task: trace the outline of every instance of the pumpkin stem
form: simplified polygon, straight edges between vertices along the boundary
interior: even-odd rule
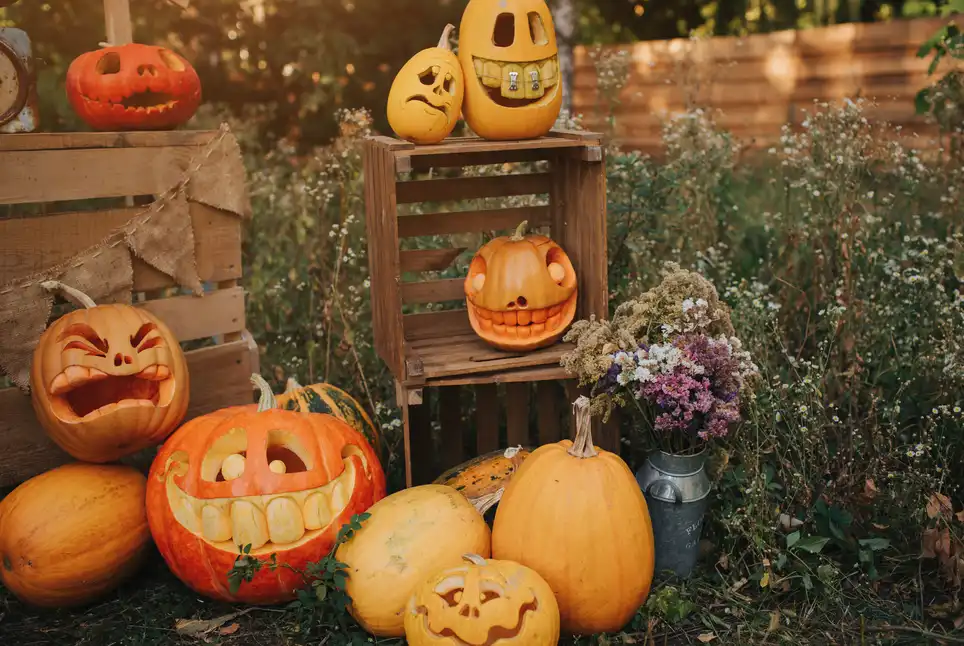
[[[451,34],[455,27],[451,24],[447,24],[441,36],[438,46],[438,48],[451,51],[450,40]]]
[[[569,455],[579,458],[588,458],[595,457],[599,453],[594,449],[591,433],[591,421],[589,405],[591,401],[584,395],[577,398],[573,404],[573,408],[576,419],[576,436],[572,446],[568,450]]]
[[[524,239],[526,229],[528,222],[523,220],[518,226],[515,231],[515,233],[511,236],[511,240],[516,241],[520,241]]]
[[[84,293],[58,281],[51,280],[40,283],[45,290],[53,292],[59,292],[66,299],[76,305],[89,309],[96,307],[96,303],[88,296]]]
[[[286,382],[286,388],[285,393],[287,394],[303,388],[303,386],[292,377],[289,377]]]
[[[258,407],[258,412],[264,412],[272,409],[277,408],[277,403],[269,383],[259,374],[253,373],[250,379],[251,383],[259,389],[260,393]]]
[[[486,566],[486,560],[480,556],[475,554],[463,554],[462,558],[466,561],[478,566]]]

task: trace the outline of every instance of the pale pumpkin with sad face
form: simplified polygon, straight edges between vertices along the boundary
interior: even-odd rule
[[[42,335],[34,352],[30,378],[32,404],[39,421],[54,442],[73,457],[83,461],[99,463],[110,462],[162,442],[182,420],[187,410],[189,383],[186,361],[179,343],[164,323],[144,309],[121,304],[95,305],[86,295],[53,281],[43,284],[47,289],[60,291],[83,307],[59,318]]]
[[[452,132],[460,116],[464,92],[463,74],[457,58],[449,47],[448,41],[454,25],[447,25],[437,47],[425,49],[417,54],[404,65],[393,82],[388,98],[387,115],[389,123],[398,136],[418,144],[432,144],[440,142]]]

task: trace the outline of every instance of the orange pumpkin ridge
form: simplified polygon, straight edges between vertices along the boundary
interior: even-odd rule
[[[107,47],[80,55],[69,66],[66,78],[66,91],[69,102],[79,117],[94,130],[161,130],[174,128],[188,121],[201,103],[201,86],[197,73],[187,60],[167,48],[134,43],[124,45]]]
[[[46,281],[42,286],[49,291],[58,291],[83,308],[64,314],[44,331],[33,354],[30,378],[32,404],[39,421],[52,440],[73,457],[90,462],[110,462],[161,442],[170,435],[186,414],[189,397],[189,379],[186,361],[179,343],[164,323],[146,310],[124,304],[97,305],[86,295],[56,281]]]
[[[527,222],[522,221],[514,235],[495,238],[480,248],[472,260],[464,283],[469,321],[474,331],[493,347],[509,351],[528,351],[551,345],[561,338],[575,317],[577,302],[577,277],[571,262],[564,250],[548,237],[534,234],[524,235]]]
[[[619,456],[592,445],[588,398],[580,397],[574,404],[577,428],[575,443],[568,440],[540,447],[529,456],[509,482],[498,508],[493,527],[492,558],[515,561],[536,571],[549,583],[558,601],[563,632],[586,635],[604,632],[617,632],[625,626],[648,596],[654,572],[654,547],[651,521],[644,497],[632,473]]]
[[[460,117],[464,93],[464,76],[458,59],[449,46],[449,39],[454,26],[449,23],[444,30],[437,47],[422,50],[405,63],[396,76],[389,92],[387,107],[387,117],[390,125],[398,136],[418,144],[432,144],[440,142],[451,133]]]
[[[264,562],[276,555],[278,562],[303,571],[309,562],[318,561],[330,551],[341,526],[385,496],[385,477],[375,453],[362,436],[342,421],[330,415],[302,413],[279,409],[267,383],[258,375],[251,376],[262,392],[259,407],[239,406],[219,410],[186,423],[161,447],[149,473],[147,495],[148,519],[156,545],[170,568],[185,584],[203,595],[227,601],[253,603],[279,603],[291,600],[304,585],[303,577],[287,568],[262,568],[250,583],[242,583],[236,595],[229,591],[227,577],[242,546],[250,545],[250,555]]]

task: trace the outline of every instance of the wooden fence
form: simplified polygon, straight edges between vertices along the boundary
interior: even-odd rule
[[[672,114],[682,112],[688,104],[712,110],[718,124],[748,145],[769,146],[778,139],[783,124],[800,125],[815,101],[830,102],[861,97],[875,101],[866,116],[901,126],[901,137],[912,138],[916,147],[927,148],[935,146],[937,129],[915,114],[914,96],[931,82],[926,73],[930,60],[916,57],[917,49],[946,22],[942,19],[920,19],[871,24],[848,24],[801,31],[785,31],[739,38],[731,37],[696,40],[653,41],[575,50],[574,112],[583,115],[585,127],[608,133],[612,113],[615,138],[623,148],[653,151],[661,148],[661,124]],[[628,59],[628,80],[620,92],[612,91],[612,80],[620,77],[599,72],[601,59],[617,60],[619,51]],[[948,69],[948,63],[942,63],[939,74]]]

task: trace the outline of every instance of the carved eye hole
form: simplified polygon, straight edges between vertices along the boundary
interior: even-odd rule
[[[115,52],[107,52],[99,59],[96,65],[96,71],[102,75],[111,75],[119,73],[121,68],[121,60],[119,54]]]
[[[151,348],[157,347],[162,344],[162,340],[159,335],[151,338],[146,338],[149,334],[157,329],[155,324],[151,322],[147,322],[142,325],[135,334],[130,337],[130,341],[131,347],[135,348],[138,353],[145,351]]]
[[[273,430],[268,432],[268,438],[266,452],[266,459],[272,472],[279,474],[301,473],[308,470],[308,453],[295,435],[286,430]]]
[[[231,453],[223,459],[220,470],[217,477],[217,481],[233,480],[242,476],[244,472],[246,464],[246,452]]]
[[[483,590],[480,595],[480,603],[483,605],[493,600],[500,598],[502,596],[494,590]]]
[[[548,44],[548,39],[542,18],[537,12],[529,12],[528,17],[530,36],[534,45],[544,45]]]
[[[460,603],[464,588],[456,588],[439,595],[445,602],[447,606],[454,607]]]
[[[158,56],[168,69],[177,72],[182,72],[185,70],[185,66],[181,60],[174,54],[168,50],[164,49],[158,49]]]
[[[64,346],[63,351],[75,349],[82,350],[93,356],[105,357],[109,349],[109,344],[107,340],[100,338],[96,331],[91,327],[84,323],[77,323],[69,325],[58,337],[59,342],[73,336],[82,338],[85,341],[80,341],[74,340],[69,342]]]
[[[438,73],[435,68],[430,68],[421,73],[418,78],[423,85],[432,86],[436,81]]]
[[[497,17],[493,32],[493,44],[498,47],[508,47],[513,45],[515,37],[515,18],[514,14],[508,13],[502,13]]]
[[[443,83],[443,90],[449,94],[454,94],[454,84],[455,82],[451,75],[447,75]]]

